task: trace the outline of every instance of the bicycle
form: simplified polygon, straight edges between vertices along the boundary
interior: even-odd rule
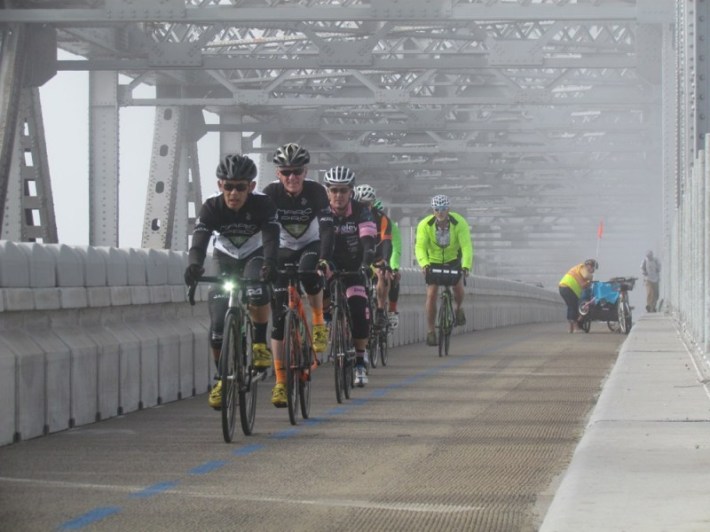
[[[435,324],[438,340],[438,357],[449,356],[450,338],[455,322],[453,304],[453,293],[450,286],[456,282],[463,271],[455,268],[432,267],[431,273],[439,275],[442,280],[439,284],[444,286],[440,296],[440,302]]]
[[[279,270],[279,274],[285,276],[288,280],[288,302],[285,307],[284,328],[284,366],[287,377],[287,402],[289,418],[292,425],[297,425],[297,413],[299,404],[303,419],[309,419],[311,399],[311,371],[320,364],[313,348],[313,342],[305,310],[298,285],[299,272],[296,264],[288,264],[285,269]]]
[[[333,361],[336,399],[338,403],[342,403],[344,399],[350,399],[351,391],[354,386],[354,372],[355,352],[352,340],[351,318],[347,301],[344,278],[355,275],[359,276],[360,272],[336,272],[332,273],[329,283],[331,314],[331,321],[329,342],[330,346],[329,357]]]
[[[236,407],[238,398],[241,427],[244,435],[252,435],[255,419],[257,390],[257,383],[267,377],[267,371],[258,371],[252,364],[252,343],[253,325],[247,308],[242,300],[244,289],[242,282],[235,277],[225,276],[201,276],[197,282],[219,284],[229,295],[228,307],[225,315],[223,339],[218,366],[221,383],[222,405],[221,409],[222,429],[224,439],[228,444],[233,440],[236,421]],[[194,295],[198,284],[189,287],[188,296],[190,305],[195,305]]]

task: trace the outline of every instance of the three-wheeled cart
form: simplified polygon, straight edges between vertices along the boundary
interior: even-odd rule
[[[609,329],[613,332],[628,334],[632,326],[632,309],[630,305],[628,292],[634,288],[636,277],[615,277],[606,282],[594,281],[583,293],[580,299],[579,308],[580,317],[579,322],[581,329],[588,333],[591,327],[591,321],[597,321],[606,322]]]

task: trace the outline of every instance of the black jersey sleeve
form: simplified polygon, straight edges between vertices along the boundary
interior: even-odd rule
[[[261,195],[265,216],[265,220],[262,226],[262,239],[264,251],[264,258],[270,260],[276,260],[278,254],[280,231],[280,225],[277,220],[276,213],[276,206],[272,199],[266,195]]]
[[[191,246],[188,252],[188,258],[189,264],[196,264],[203,265],[208,247],[215,227],[214,200],[210,197],[202,206],[196,220],[192,238]]]

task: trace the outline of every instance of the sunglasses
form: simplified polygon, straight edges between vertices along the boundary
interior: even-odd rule
[[[230,192],[235,190],[239,192],[245,192],[249,187],[251,183],[234,183],[224,182],[222,185],[223,191]]]
[[[286,177],[291,175],[300,176],[304,174],[305,170],[305,168],[279,168],[278,170],[280,174]]]
[[[349,194],[351,190],[349,187],[328,187],[328,191],[332,193],[333,194]]]
[[[435,207],[432,209],[436,212],[443,212],[448,210],[450,208],[446,207]]]

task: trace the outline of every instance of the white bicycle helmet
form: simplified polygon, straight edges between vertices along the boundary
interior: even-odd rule
[[[341,185],[354,186],[355,174],[351,169],[343,166],[337,166],[329,169],[324,176],[324,181],[326,186]]]
[[[450,201],[447,195],[437,195],[432,198],[431,203],[432,208],[436,209],[449,208],[450,204]]]
[[[273,157],[274,164],[280,167],[301,167],[307,165],[310,161],[310,155],[307,150],[294,143],[288,143],[278,148]]]
[[[376,198],[376,190],[372,186],[367,184],[362,184],[364,185],[359,185],[354,188],[354,200],[362,202],[374,202]]]

